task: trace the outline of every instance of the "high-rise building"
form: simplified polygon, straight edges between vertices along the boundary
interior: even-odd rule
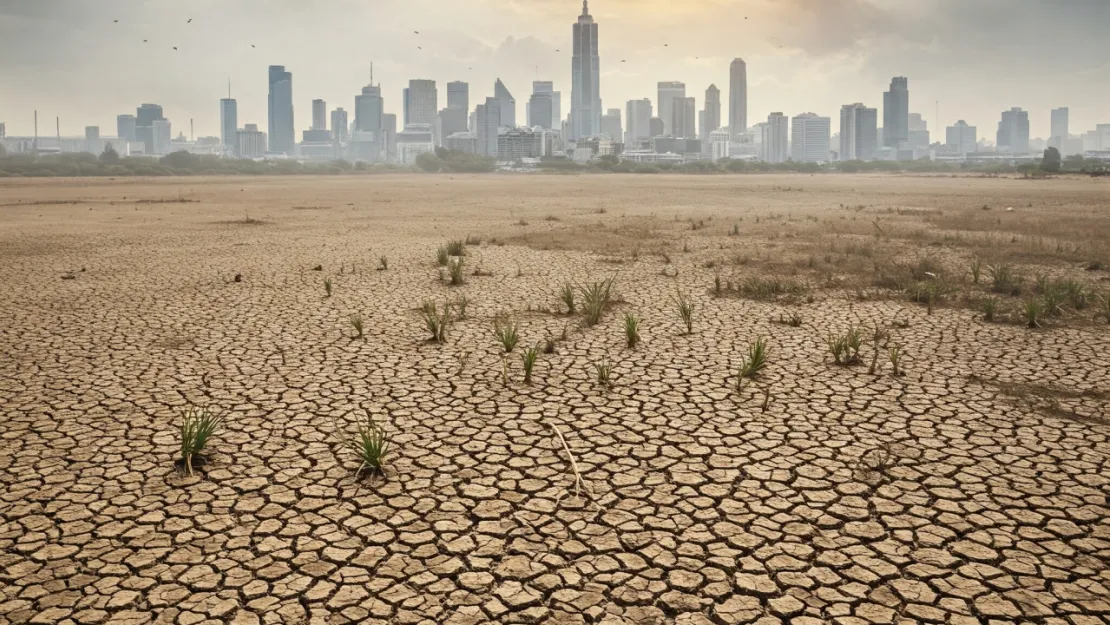
[[[434,124],[438,113],[437,94],[436,84],[434,80],[420,79],[409,80],[409,86],[404,89],[404,125],[408,126],[412,124]]]
[[[904,77],[896,77],[891,80],[890,90],[884,93],[883,129],[884,146],[898,149],[909,140],[909,102],[908,79]]]
[[[1069,109],[1065,107],[1053,109],[1051,112],[1051,129],[1049,143],[1050,147],[1055,147],[1062,152],[1065,150],[1066,144],[1069,134]]]
[[[0,139],[2,139],[6,137],[6,127],[5,123],[1,122],[0,123]]]
[[[561,110],[561,92],[554,90],[552,81],[533,81],[533,94],[543,94],[550,95],[551,105],[551,119],[546,128],[557,129],[561,128],[562,121]],[[537,120],[529,122],[530,127],[540,125]],[[534,118],[529,117],[530,121]]]
[[[735,143],[739,141],[739,137],[747,128],[747,94],[746,63],[740,58],[735,58],[730,65],[730,79],[729,126],[731,141]]]
[[[974,126],[970,126],[963,120],[959,120],[955,125],[947,127],[946,132],[946,143],[947,147],[961,154],[975,153],[978,149],[977,144],[977,128]]]
[[[268,73],[269,84],[268,107],[268,129],[269,151],[288,154],[292,155],[295,151],[295,135],[291,72],[286,72],[284,66],[269,66]]]
[[[383,145],[384,152],[387,160],[392,160],[396,158],[397,119],[396,114],[384,113],[381,117],[381,132],[384,137]]]
[[[312,130],[321,131],[327,131],[327,119],[326,102],[321,99],[314,99],[312,102]]]
[[[823,163],[829,160],[831,121],[829,117],[822,117],[812,113],[803,113],[792,118],[791,153],[791,159],[796,162],[805,163]]]
[[[380,85],[370,85],[363,87],[361,95],[355,96],[355,130],[378,133],[382,130],[382,116],[384,112],[384,101],[382,97]]]
[[[341,143],[345,143],[349,140],[348,118],[348,114],[341,106],[331,112],[331,128],[333,139]]]
[[[675,100],[685,100],[685,84],[677,81],[667,81],[657,83],[657,98],[656,107],[658,115],[664,122],[664,134],[677,137],[681,136],[681,129],[675,129],[674,125],[675,113]]]
[[[1028,113],[1020,108],[1015,107],[1008,111],[1004,111],[999,122],[996,140],[997,151],[1021,154],[1029,152],[1029,124]]]
[[[840,141],[839,159],[843,161],[854,160],[873,160],[878,144],[877,109],[868,108],[860,102],[849,105],[844,105],[841,110]]]
[[[700,137],[703,141],[703,145],[709,144],[709,133],[721,127],[721,111],[720,90],[712,83],[707,89],[705,93],[705,107],[701,118]]]
[[[117,115],[117,137],[122,142],[132,142],[137,141],[136,128],[136,116],[127,114]]]
[[[910,113],[908,119],[908,128],[907,139],[909,148],[921,149],[928,148],[930,144],[930,136],[927,123],[921,115],[917,113]]]
[[[85,137],[86,141],[94,141],[99,140],[99,126],[85,126]]]
[[[496,158],[498,147],[497,136],[501,118],[500,109],[500,99],[493,97],[487,97],[485,103],[477,106],[476,111],[475,131],[478,142],[478,153],[485,156]]]
[[[553,113],[552,93],[547,93],[533,93],[529,100],[527,107],[528,117],[527,122],[529,128],[541,127],[545,129],[552,129]]]
[[[238,138],[237,100],[230,98],[225,98],[220,100],[220,110],[221,142],[224,154],[228,156],[237,156]]]
[[[588,137],[596,137],[600,132],[601,112],[602,108],[600,92],[600,62],[598,52],[598,26],[588,12],[588,0],[583,0],[582,12],[573,28],[572,85],[572,98],[568,139],[573,140]]]
[[[651,117],[648,124],[650,137],[665,136],[666,132],[666,126],[662,118],[658,117]]]
[[[259,131],[256,124],[246,124],[243,129],[237,131],[236,153],[242,158],[258,158],[265,154],[267,147],[267,140],[266,133]]]
[[[623,140],[623,134],[620,109],[608,109],[606,113],[601,119],[601,129],[600,134],[608,137],[614,141],[619,142]]]
[[[467,82],[457,81],[447,82],[447,107],[458,107],[465,111],[469,111],[469,86]]]
[[[501,80],[497,77],[494,87],[494,95],[500,102],[499,108],[500,112],[500,126],[511,128],[516,128],[516,104],[515,99],[505,86]]]
[[[162,106],[156,104],[144,103],[137,109],[136,116],[136,140],[144,143],[144,153],[149,154],[154,154],[153,122],[159,120],[164,119]]]
[[[165,155],[170,153],[172,136],[170,120],[164,119],[153,120],[152,127],[152,132],[153,154],[158,155]]]
[[[762,145],[762,160],[769,163],[781,163],[786,161],[788,157],[789,133],[789,118],[780,112],[773,112],[768,116],[767,123],[763,130]]]
[[[466,132],[468,128],[468,116],[467,111],[457,106],[448,106],[439,112],[436,131],[435,135],[440,145],[445,145],[445,139],[453,134],[461,132]]]
[[[649,98],[644,98],[639,100],[629,100],[626,105],[626,122],[625,141],[626,145],[631,145],[640,140],[651,137],[650,121],[653,113],[652,104]]]

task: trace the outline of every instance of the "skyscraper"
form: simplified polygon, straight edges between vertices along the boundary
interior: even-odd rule
[[[964,120],[960,120],[953,126],[949,126],[946,130],[946,146],[962,154],[966,154],[978,151],[977,142],[977,128],[974,126],[969,126]]]
[[[380,85],[371,84],[363,87],[361,95],[355,96],[355,130],[364,131],[379,133],[382,128],[382,118],[384,106]]]
[[[908,129],[907,136],[909,148],[924,149],[929,147],[930,143],[930,136],[927,123],[923,117],[917,113],[910,113],[908,119]]]
[[[599,58],[598,53],[598,26],[588,12],[588,0],[583,0],[582,12],[573,28],[572,85],[572,98],[568,139],[575,140],[580,138],[597,136],[600,132],[601,107]]]
[[[497,98],[487,96],[485,103],[477,106],[476,113],[475,132],[477,136],[479,154],[496,158],[498,146],[498,129],[500,125],[501,114],[499,109],[501,101]]]
[[[626,145],[630,145],[639,140],[651,137],[650,121],[653,113],[652,104],[649,98],[644,98],[639,100],[629,100],[626,105],[626,122],[625,141]]]
[[[494,97],[500,101],[499,107],[500,117],[500,126],[511,128],[516,128],[516,104],[515,99],[505,86],[501,80],[497,77],[494,87]]]
[[[237,101],[229,97],[220,100],[220,106],[221,142],[224,154],[228,156],[237,156],[238,144]]]
[[[619,142],[623,140],[623,134],[620,109],[608,109],[605,115],[602,116],[601,123],[601,130],[600,134],[608,136],[614,141]]]
[[[321,99],[316,99],[312,101],[312,130],[321,131],[327,131],[327,117],[326,102]]]
[[[333,139],[341,143],[346,143],[348,140],[348,114],[341,106],[331,112],[331,127]]]
[[[153,121],[151,128],[152,132],[152,140],[153,148],[152,153],[158,155],[165,155],[170,153],[172,134],[170,121],[165,119],[159,119]]]
[[[269,151],[289,154],[293,154],[295,150],[295,139],[294,114],[292,92],[292,75],[282,66],[275,65],[269,67],[268,74],[269,84],[268,107],[268,129]]]
[[[769,163],[781,163],[786,161],[788,157],[789,129],[789,119],[782,112],[773,112],[768,116],[767,125],[763,128],[762,145],[762,160]]]
[[[549,94],[551,101],[551,119],[547,128],[557,129],[561,127],[562,122],[561,109],[561,92],[553,90],[553,83],[550,81],[533,81],[533,94]],[[530,122],[530,126],[541,125],[539,124]]]
[[[712,83],[707,89],[705,93],[705,106],[701,120],[700,136],[704,146],[708,144],[709,133],[721,127],[721,113],[720,90]]]
[[[162,106],[156,104],[144,103],[137,109],[136,116],[136,140],[141,141],[144,145],[144,152],[147,154],[155,154],[153,126],[154,122],[160,120],[164,119]]]
[[[547,129],[552,128],[552,122],[554,118],[553,107],[552,94],[548,92],[546,93],[533,93],[528,102],[527,111],[528,117],[527,122],[528,128],[533,128],[538,126]]]
[[[133,142],[137,140],[136,135],[136,116],[127,114],[117,115],[117,137],[122,142]]]
[[[747,96],[746,63],[740,58],[735,58],[730,65],[730,83],[729,120],[730,140],[735,143],[739,141],[739,136],[747,130]]]
[[[680,136],[679,132],[674,127],[674,103],[676,99],[685,99],[685,84],[677,81],[667,81],[657,83],[657,100],[656,105],[658,116],[663,120],[664,126],[664,134],[675,136]]]
[[[909,102],[908,79],[904,77],[894,77],[891,82],[889,91],[884,93],[883,130],[884,143],[885,147],[900,148],[909,138]]]
[[[381,117],[381,131],[384,136],[383,147],[387,160],[393,160],[396,156],[397,122],[397,118],[396,114],[385,113]]]
[[[671,99],[671,135],[677,138],[696,138],[695,129],[696,103],[694,97],[683,97]]]
[[[1066,107],[1051,110],[1051,130],[1049,144],[1051,147],[1055,147],[1063,153],[1069,132],[1069,109]]]
[[[997,132],[996,143],[998,151],[1016,153],[1020,154],[1029,152],[1029,125],[1028,112],[1016,107],[1002,113]]]
[[[877,122],[877,109],[868,108],[860,102],[849,105],[844,105],[841,110],[840,143],[839,160],[843,161],[854,160],[873,160],[878,143]]]
[[[419,124],[425,124],[434,125],[438,111],[436,84],[434,80],[420,79],[409,80],[409,87],[404,90],[404,125]]]
[[[803,113],[792,118],[791,159],[796,162],[805,163],[823,163],[829,161],[829,153],[831,120],[827,117],[820,117],[813,113]]]
[[[467,82],[457,81],[447,82],[447,107],[458,107],[465,111],[469,111],[469,86]]]

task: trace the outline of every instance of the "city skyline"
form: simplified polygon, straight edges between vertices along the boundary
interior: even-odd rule
[[[94,11],[80,2],[45,0],[34,3],[0,2],[0,51],[6,59],[0,78],[17,87],[0,93],[0,116],[10,134],[31,134],[34,108],[47,120],[60,115],[64,135],[78,135],[89,124],[110,129],[116,117],[141,102],[158,102],[180,131],[194,118],[198,135],[220,135],[218,99],[226,96],[226,79],[232,79],[240,124],[255,123],[267,128],[265,67],[278,63],[297,76],[293,107],[297,133],[310,127],[311,100],[321,99],[350,110],[374,60],[387,111],[401,113],[401,91],[412,77],[490,85],[499,76],[513,93],[526,93],[532,79],[551,80],[565,95],[570,89],[571,23],[581,3],[550,0],[525,5],[515,1],[500,13],[484,2],[463,2],[450,6],[431,0],[403,3],[385,0],[380,7],[390,18],[371,25],[369,45],[349,26],[327,35],[321,27],[358,22],[359,4],[342,0],[321,4],[319,23],[304,20],[305,10],[247,0],[230,3],[223,16],[210,1],[155,11],[135,0],[107,0]],[[1071,132],[1081,132],[1106,121],[1098,103],[1110,96],[1106,81],[1096,81],[1106,56],[1078,53],[1095,48],[1095,24],[1110,14],[1104,3],[1078,1],[1053,9],[1026,0],[1000,18],[999,30],[1017,37],[1007,45],[988,45],[1000,33],[979,33],[979,58],[966,56],[970,44],[957,42],[945,49],[964,52],[962,61],[941,65],[936,51],[918,43],[927,36],[943,40],[965,31],[987,11],[936,0],[932,16],[913,9],[896,10],[889,0],[837,0],[846,19],[845,33],[815,26],[831,10],[798,0],[716,3],[717,14],[747,17],[742,44],[685,34],[681,26],[705,17],[708,3],[694,2],[686,9],[649,2],[650,10],[636,12],[617,0],[594,0],[588,9],[601,26],[600,42],[602,110],[624,107],[627,101],[653,96],[656,82],[681,79],[689,93],[700,95],[709,84],[729,85],[729,63],[739,56],[747,61],[749,126],[775,110],[791,115],[809,111],[834,118],[842,104],[859,101],[878,109],[892,75],[911,79],[911,111],[921,113],[935,131],[963,119],[981,128],[995,127],[1000,112],[1017,106],[1029,112],[1031,137],[1048,138],[1051,109],[1069,107]],[[880,27],[900,17],[920,32],[906,39],[911,49],[869,55],[867,45],[887,38]],[[998,49],[1017,46],[1030,55],[1020,63],[1006,62]],[[58,43],[49,50],[32,49],[32,42],[52,35]],[[298,32],[294,40],[321,38],[316,46],[294,46],[287,39]],[[134,55],[127,64],[104,63],[106,55]],[[86,54],[59,54],[77,44],[92,46]],[[217,46],[205,43],[211,35],[235,34]],[[476,38],[476,32],[496,32],[489,41]],[[145,35],[159,46],[139,47]],[[491,93],[475,92],[471,106]],[[74,88],[82,92],[81,99],[65,97]],[[722,110],[722,125],[730,125],[728,110]],[[497,28],[484,30],[476,25],[489,22]],[[1041,34],[1059,35],[1049,44]],[[113,25],[112,12],[124,19]]]

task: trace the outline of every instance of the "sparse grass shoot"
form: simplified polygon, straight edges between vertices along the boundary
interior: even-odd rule
[[[572,315],[576,313],[575,290],[571,282],[567,282],[562,285],[559,295],[560,299],[567,308],[567,314]]]
[[[610,388],[612,385],[612,366],[608,359],[605,359],[594,364],[594,367],[597,383],[606,388]]]
[[[364,339],[364,321],[362,315],[359,313],[350,314],[349,320],[350,324],[356,332],[356,339]]]
[[[615,277],[611,277],[605,280],[595,282],[579,288],[582,300],[582,309],[587,325],[593,326],[600,322],[601,317],[609,305],[612,294],[612,289]]]
[[[446,331],[451,319],[450,304],[445,301],[443,305],[442,311],[440,311],[435,301],[430,300],[426,300],[422,307],[422,317],[425,323],[427,329],[431,335],[431,340],[437,343],[444,343],[446,339]]]
[[[904,353],[900,344],[896,344],[888,348],[888,354],[892,367],[892,375],[899,376],[903,374],[903,370],[901,368],[901,364]]]
[[[456,286],[464,284],[464,262],[462,256],[451,258],[448,262],[447,267],[449,278],[450,285]]]
[[[998,298],[990,297],[983,301],[984,320],[988,322],[994,322],[999,302]]]
[[[200,408],[192,405],[185,410],[180,430],[181,444],[181,458],[188,475],[193,476],[193,459],[204,450],[209,440],[219,429],[223,425],[224,417],[222,413],[218,413],[206,407]]]
[[[355,434],[346,436],[343,442],[346,447],[353,452],[360,462],[359,468],[356,472],[356,477],[365,469],[375,472],[380,472],[384,466],[384,462],[390,451],[390,443],[389,438],[384,429],[375,422],[370,412],[366,411],[366,420],[358,425]]]
[[[861,331],[852,325],[844,334],[830,334],[826,340],[827,348],[833,356],[835,365],[847,366],[857,364],[860,360],[859,351],[863,340]]]
[[[538,357],[539,351],[536,346],[532,346],[523,350],[522,355],[522,361],[524,372],[524,382],[527,384],[531,384],[532,380],[532,373],[534,365]]]
[[[379,264],[377,268],[378,271],[384,271],[388,270],[388,260],[386,256],[382,255],[379,259]]]
[[[769,353],[769,348],[766,341],[763,337],[759,337],[753,342],[749,344],[748,354],[740,369],[739,377],[744,378],[752,378],[757,377],[766,366]]]
[[[640,332],[639,334],[640,321],[639,317],[632,313],[626,313],[624,316],[624,327],[626,339],[626,343],[629,348],[635,348],[640,341]]]
[[[686,330],[684,334],[692,334],[693,321],[693,317],[695,309],[695,303],[689,299],[681,291],[672,297],[677,307],[679,316]]]
[[[447,251],[446,247],[441,247],[437,249],[436,257],[437,259],[437,266],[446,267],[449,261],[449,255]]]
[[[447,242],[445,249],[448,255],[458,257],[466,254],[465,243],[463,240],[453,240]]]
[[[519,342],[519,323],[502,314],[494,318],[492,331],[494,335],[503,348],[504,353],[510,353]]]
[[[332,295],[333,287],[331,278],[324,278],[324,285],[326,297],[330,298]]]
[[[1025,302],[1022,309],[1022,317],[1028,328],[1040,328],[1044,315],[1044,305],[1042,301],[1036,299],[1032,299]]]
[[[1001,264],[997,265],[988,265],[987,271],[992,283],[991,290],[996,293],[1012,296],[1020,295],[1021,291],[1021,279],[1017,276],[1015,271],[1011,265],[1007,264]]]

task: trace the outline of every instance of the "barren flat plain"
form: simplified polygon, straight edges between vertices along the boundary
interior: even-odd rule
[[[1110,621],[1110,304],[1110,184],[1103,180],[835,175],[712,176],[394,175],[300,178],[6,179],[0,186],[0,623],[236,624],[437,623],[774,624],[1019,623],[1091,625]],[[181,421],[193,406],[225,417],[189,474],[179,461]],[[390,445],[381,471],[366,466],[347,444],[369,416]],[[427,317],[446,322],[441,341],[432,340]],[[508,353],[493,329],[520,336]],[[524,356],[535,345],[535,360],[526,382]]]

